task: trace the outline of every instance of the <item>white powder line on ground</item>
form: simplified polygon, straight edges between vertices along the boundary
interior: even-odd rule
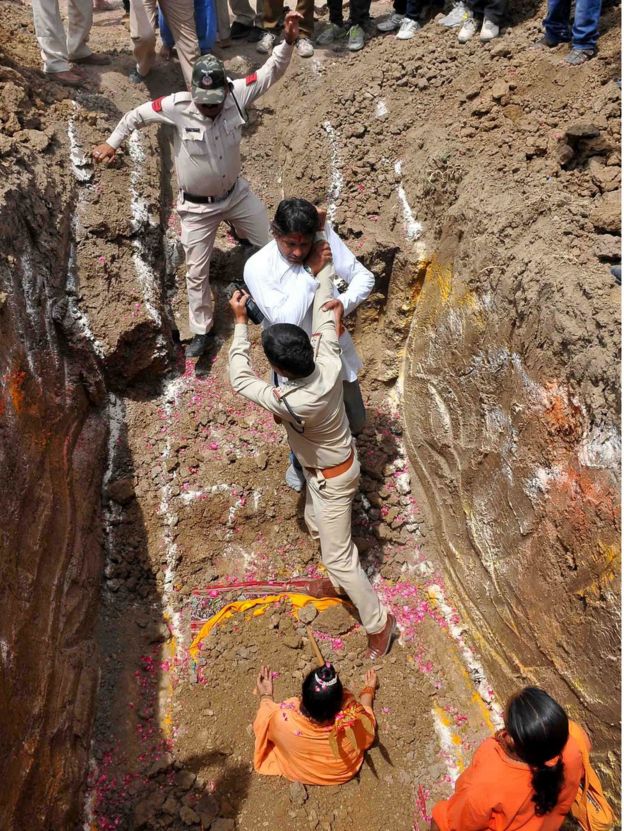
[[[441,715],[436,709],[432,709],[431,713],[436,734],[440,745],[441,755],[445,762],[451,782],[454,785],[462,771],[463,761],[459,747],[453,740],[453,734],[451,729],[444,721]]]
[[[73,174],[77,181],[87,187],[78,190],[77,202],[74,214],[71,221],[71,238],[66,283],[68,302],[68,309],[79,331],[91,344],[96,354],[102,359],[105,355],[103,344],[96,338],[91,329],[87,314],[81,310],[78,300],[77,265],[76,233],[77,229],[77,214],[85,199],[85,192],[91,189],[86,183],[92,179],[93,173],[90,160],[84,151],[77,132],[73,116],[68,123],[68,134],[70,146],[70,160]],[[80,109],[74,100],[72,103],[75,110]]]
[[[405,233],[408,241],[416,241],[421,235],[424,227],[415,218],[412,210],[407,199],[406,192],[400,179],[397,186],[397,195],[402,208],[405,226]],[[399,178],[402,174],[402,164],[401,160],[397,160],[394,167],[395,172]]]
[[[93,177],[93,169],[90,157],[85,151],[78,137],[74,118],[71,116],[68,122],[67,130],[70,147],[70,159],[73,175],[79,182],[84,183],[89,182]],[[78,111],[79,105],[74,101],[72,101],[73,109]]]
[[[128,144],[128,151],[132,164],[130,176],[130,192],[133,229],[137,235],[132,239],[133,255],[133,261],[137,278],[140,286],[145,306],[150,316],[159,326],[162,322],[161,316],[156,307],[156,292],[157,278],[148,260],[146,248],[139,234],[148,226],[153,224],[150,219],[146,201],[140,195],[140,187],[144,172],[145,155],[139,130],[134,130],[130,137]]]
[[[105,352],[104,345],[96,337],[91,329],[87,314],[81,310],[78,300],[77,271],[77,251],[75,241],[76,220],[74,215],[72,219],[72,235],[73,239],[70,246],[66,284],[68,303],[68,310],[83,337],[90,342],[96,354],[101,358],[105,358]]]
[[[325,121],[322,126],[328,136],[330,147],[330,167],[331,173],[330,186],[328,196],[327,218],[330,222],[334,222],[336,211],[336,202],[340,195],[344,182],[342,174],[340,169],[341,165],[339,150],[339,135],[332,125],[330,121]]]

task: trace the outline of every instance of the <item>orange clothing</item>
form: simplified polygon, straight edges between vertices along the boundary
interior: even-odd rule
[[[449,799],[437,803],[433,810],[433,818],[442,831],[521,831],[558,831],[576,796],[583,773],[583,765],[580,751],[573,739],[569,738],[563,750],[564,780],[558,803],[549,814],[538,816],[535,812],[535,803],[531,800],[534,793],[531,782],[532,775],[528,765],[510,758],[492,736],[485,740],[478,748],[470,765],[457,780],[454,793]]]
[[[353,778],[361,767],[366,750],[373,742],[374,738],[358,720],[353,723],[353,731],[357,740],[358,748],[354,748],[343,733],[338,736],[338,757],[333,753],[329,738],[334,728],[320,726],[300,713],[300,699],[294,697],[278,703],[268,698],[262,698],[253,726],[255,737],[254,767],[259,773],[267,775],[281,775],[292,781],[298,781],[305,784],[328,785],[342,784]],[[344,690],[343,708],[354,707],[356,711],[369,717],[374,731],[375,719],[372,709],[359,704],[350,691]]]

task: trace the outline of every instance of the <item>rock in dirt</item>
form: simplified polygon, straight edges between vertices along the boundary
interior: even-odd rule
[[[311,623],[317,616],[317,611],[315,607],[311,605],[307,605],[299,610],[298,617],[301,622],[305,624]]]
[[[500,101],[504,97],[509,94],[510,88],[508,83],[502,79],[498,79],[494,84],[491,91],[491,95],[492,99],[496,101]]]
[[[108,485],[107,492],[109,498],[121,505],[128,504],[135,496],[134,483],[132,478],[128,477],[123,477],[113,481]]]
[[[196,811],[188,806],[184,806],[180,809],[179,814],[180,818],[185,825],[190,826],[200,823],[200,818]]]
[[[175,780],[176,786],[185,790],[189,790],[193,786],[195,782],[197,777],[192,771],[183,769],[177,772],[175,776]]]
[[[596,125],[585,123],[576,123],[566,127],[566,136],[573,141],[578,141],[582,139],[589,139],[598,137],[600,134],[600,130]]]
[[[289,798],[292,803],[300,807],[304,805],[308,798],[306,786],[299,782],[293,782],[289,787]]]
[[[354,619],[344,605],[334,606],[321,613],[318,617],[316,627],[318,630],[333,636],[338,636],[350,631],[354,624]]]
[[[230,818],[219,817],[214,821],[210,827],[210,831],[235,831],[235,821]]]
[[[302,644],[302,640],[300,635],[294,631],[288,633],[284,636],[283,641],[284,645],[292,649],[297,649],[301,648]]]
[[[594,205],[589,218],[597,231],[615,234],[621,234],[621,219],[620,214],[621,190],[607,192],[601,197],[595,200]]]
[[[195,809],[200,816],[200,819],[203,825],[207,828],[213,820],[217,817],[219,810],[219,805],[216,799],[209,793],[205,793],[195,805]]]

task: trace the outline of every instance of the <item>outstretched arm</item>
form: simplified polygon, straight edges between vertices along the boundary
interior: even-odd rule
[[[270,57],[260,69],[244,78],[234,82],[234,93],[241,106],[247,106],[264,93],[283,76],[289,65],[292,56],[294,44],[299,37],[299,21],[304,18],[300,13],[291,11],[285,17],[283,30],[284,41],[275,47]]]
[[[110,163],[115,157],[117,150],[133,131],[149,124],[156,123],[172,124],[174,123],[168,115],[168,108],[173,105],[172,100],[174,96],[168,96],[141,105],[125,114],[119,122],[111,135],[106,142],[95,147],[93,151],[93,156],[96,162]]]

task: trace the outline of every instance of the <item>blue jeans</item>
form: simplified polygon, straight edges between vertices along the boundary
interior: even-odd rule
[[[543,23],[546,34],[552,39],[562,43],[571,41],[573,48],[591,51],[595,51],[599,34],[598,30],[602,0],[576,0],[576,6],[573,24],[570,28],[571,0],[548,0],[547,13]]]

